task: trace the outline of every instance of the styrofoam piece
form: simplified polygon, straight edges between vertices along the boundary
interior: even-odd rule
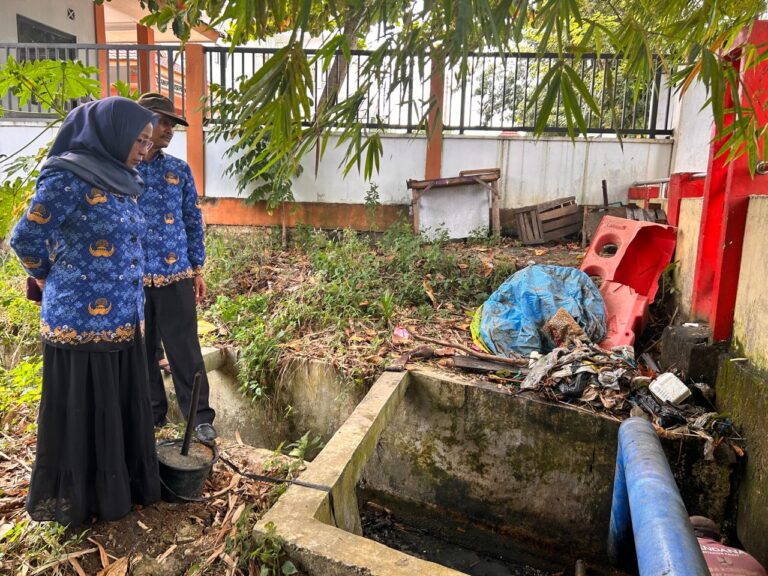
[[[655,398],[661,402],[669,402],[676,405],[680,403],[689,397],[691,393],[687,386],[678,378],[673,374],[668,372],[660,375],[655,381],[650,384],[649,389]]]

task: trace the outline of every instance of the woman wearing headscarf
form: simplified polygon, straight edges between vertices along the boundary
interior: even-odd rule
[[[150,504],[160,499],[160,485],[141,327],[143,322],[143,256],[140,241],[145,232],[145,223],[136,201],[144,186],[135,168],[150,148],[155,115],[127,98],[112,97],[78,106],[65,119],[36,183],[36,193],[12,234],[11,245],[27,271],[42,289],[41,336],[43,347],[43,384],[38,423],[37,452],[27,500],[27,512],[36,521],[55,520],[62,524],[80,525],[92,516],[111,521],[127,514],[133,503]]]

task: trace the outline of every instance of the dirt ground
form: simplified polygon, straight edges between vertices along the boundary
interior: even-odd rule
[[[172,576],[191,573],[234,574],[237,566],[246,574],[259,574],[255,560],[246,558],[240,546],[246,540],[250,542],[251,529],[256,518],[271,506],[278,494],[274,484],[260,483],[242,476],[218,461],[203,490],[204,502],[171,503],[161,502],[148,506],[137,506],[125,518],[112,522],[95,522],[90,525],[68,529],[61,540],[85,536],[79,544],[67,547],[65,553],[41,566],[25,566],[24,551],[0,564],[0,574],[66,574],[112,576]],[[219,444],[219,450],[243,472],[285,478],[289,459],[233,442]],[[23,514],[23,498],[29,480],[16,476],[15,492],[3,485],[11,478],[7,470],[0,469],[0,505],[6,518],[14,514]],[[13,502],[15,510],[10,509],[8,496],[19,495]]]

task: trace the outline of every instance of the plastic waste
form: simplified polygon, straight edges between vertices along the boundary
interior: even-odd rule
[[[625,369],[621,368],[614,370],[609,370],[605,369],[600,371],[598,375],[598,380],[603,387],[619,391],[620,389],[619,378],[625,373]]]
[[[565,381],[558,385],[557,390],[558,393],[568,398],[580,398],[593,376],[593,374],[589,372],[579,372],[575,378],[569,381]]]
[[[515,353],[527,356],[532,351],[550,351],[552,347],[547,338],[542,338],[541,329],[562,308],[575,320],[590,340],[594,342],[601,342],[606,336],[606,316],[603,298],[592,280],[584,273],[574,268],[550,265],[534,265],[519,271],[506,280],[484,303],[481,310],[480,337],[490,351],[495,354],[505,356]]]
[[[632,400],[644,410],[648,413],[658,418],[659,425],[664,428],[670,428],[674,426],[687,423],[687,419],[681,411],[668,404],[660,404],[653,396],[648,389],[643,387],[637,390]]]

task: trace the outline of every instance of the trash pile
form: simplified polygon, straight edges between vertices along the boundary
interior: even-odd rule
[[[609,351],[589,342],[568,348],[559,347],[544,355],[532,353],[527,375],[520,385],[519,392],[536,391],[552,399],[595,411],[605,411],[617,417],[644,416],[649,419],[659,428],[678,433],[690,433],[714,439],[737,436],[730,419],[714,411],[712,406],[713,390],[707,384],[695,384],[691,389],[670,372],[658,374],[652,359],[646,355],[647,363],[635,361],[633,349],[628,346],[616,347]]]
[[[506,356],[548,350],[557,345],[556,333],[564,329],[568,333],[578,331],[573,337],[599,342],[606,337],[606,314],[603,299],[598,289],[587,274],[575,268],[551,265],[533,265],[516,272],[496,289],[475,314],[475,320],[470,328],[475,343],[484,350],[495,355]]]
[[[639,292],[632,288],[631,301],[642,300],[643,307],[630,306],[627,313],[610,307],[618,300],[610,300],[587,273],[579,269],[550,265],[533,265],[520,270],[502,283],[475,313],[470,329],[474,346],[470,347],[414,335],[414,339],[442,346],[438,350],[423,346],[405,353],[387,369],[402,370],[410,359],[440,357],[439,364],[485,375],[513,394],[534,393],[551,401],[567,404],[574,408],[621,419],[631,416],[644,416],[667,433],[695,434],[711,440],[712,451],[717,438],[738,438],[730,419],[714,411],[714,392],[707,384],[695,384],[690,388],[670,372],[663,373],[648,353],[635,359],[633,326],[642,327],[642,318],[656,293],[656,286],[663,267],[646,270],[642,285],[622,271],[622,279],[634,282]],[[412,337],[404,328],[397,328],[392,340],[403,344]],[[639,319],[627,323],[633,314]],[[617,286],[631,290],[626,286],[612,282]],[[618,346],[613,342],[627,340]]]

